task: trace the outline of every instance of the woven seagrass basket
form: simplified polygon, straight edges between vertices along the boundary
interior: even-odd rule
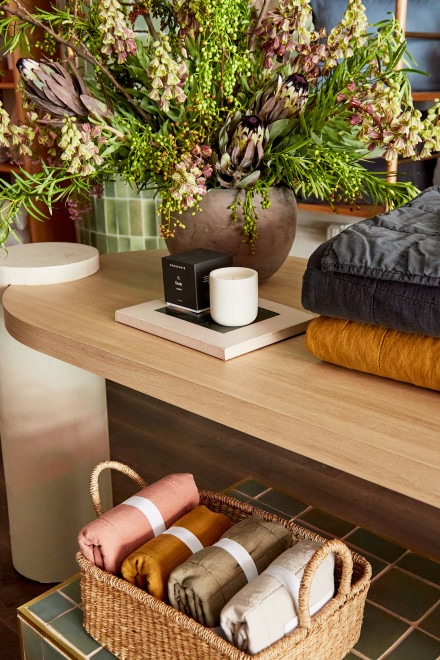
[[[289,530],[293,541],[306,538],[325,543],[311,559],[304,572],[299,594],[299,625],[294,631],[258,654],[251,656],[237,649],[211,631],[175,609],[151,596],[139,588],[94,566],[79,552],[76,557],[81,571],[81,588],[85,630],[121,660],[257,660],[341,660],[356,643],[360,635],[364,607],[371,575],[371,566],[363,557],[351,551],[339,539],[327,540],[295,524],[227,496],[207,491],[200,491],[200,503],[214,511],[223,513],[235,523],[255,513],[269,521],[277,521]],[[309,599],[312,579],[321,561],[331,552],[336,553],[336,595],[312,618],[309,613]],[[99,472],[107,468],[114,468],[128,475],[143,489],[146,485],[139,475],[125,465],[111,461],[98,464],[92,474],[91,483],[92,500],[98,516],[102,514],[98,485]]]

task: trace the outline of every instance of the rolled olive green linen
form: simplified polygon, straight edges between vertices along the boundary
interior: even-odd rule
[[[220,619],[222,628],[229,642],[244,652],[254,655],[277,641],[298,626],[298,601],[299,587],[305,568],[312,557],[323,544],[310,540],[300,540],[297,544],[284,552],[271,563],[269,567],[235,594],[222,610]],[[335,558],[333,553],[324,558],[317,570],[312,583],[310,595],[310,613],[315,614],[334,596],[334,572]]]
[[[196,553],[172,572],[168,584],[168,594],[171,605],[205,626],[214,627],[219,625],[221,610],[230,599],[248,582],[248,578],[237,560],[225,549],[215,544]],[[231,527],[221,538],[218,543],[222,543],[227,538],[240,545],[253,561],[248,561],[256,575],[260,573],[279,555],[291,545],[291,538],[286,528],[279,523],[266,521],[258,516],[250,516]],[[252,571],[247,571],[249,576]]]

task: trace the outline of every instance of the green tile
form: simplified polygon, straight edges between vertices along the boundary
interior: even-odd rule
[[[127,183],[121,180],[117,180],[114,182],[115,196],[115,197],[120,198],[126,198],[130,196],[130,188]]]
[[[115,185],[114,181],[109,181],[104,184],[103,196],[106,197],[114,197],[115,195]]]
[[[106,237],[107,249],[107,253],[117,253],[118,251],[118,238],[115,236],[111,236],[107,235]]]
[[[258,500],[258,502],[262,502],[277,510],[289,515],[292,518],[304,511],[308,506],[307,504],[278,491],[272,489],[261,496]]]
[[[101,645],[88,635],[83,627],[83,614],[81,608],[76,608],[70,612],[59,617],[51,623],[51,627],[55,629],[59,635],[63,637],[76,647],[80,651],[88,655],[101,646]]]
[[[290,520],[291,516],[287,514],[285,514],[267,505],[259,500],[254,500],[250,499],[248,503],[253,506],[267,512],[287,520]]]
[[[247,494],[252,497],[254,497],[267,490],[269,487],[253,479],[247,479],[235,487],[236,489],[243,493]]]
[[[225,491],[225,494],[229,496],[239,500],[243,502],[248,502],[249,498],[249,496],[241,493],[234,489],[229,490]]]
[[[107,252],[107,246],[106,235],[100,233],[96,235],[97,237],[97,248],[100,254],[106,254]]]
[[[42,639],[41,635],[39,634],[30,626],[21,619],[19,619],[24,652],[26,660],[43,660]]]
[[[105,208],[106,224],[107,230],[107,234],[112,235],[118,235],[117,220],[115,205],[115,200],[111,199],[105,199],[104,202]]]
[[[107,230],[106,225],[106,221],[105,204],[103,199],[97,198],[95,201],[94,209],[95,221],[95,226],[97,232],[106,233]]]
[[[96,214],[95,209],[94,207],[89,215],[87,223],[87,228],[92,231],[96,231]],[[95,205],[96,203],[96,199],[94,203]]]
[[[155,192],[156,194],[156,189],[154,188],[148,188],[150,189],[143,190],[139,193],[141,198],[144,199],[150,199],[154,198]]]
[[[83,230],[82,228],[80,236],[80,242],[86,245],[91,245],[90,238],[90,231],[88,230]]]
[[[81,604],[81,594],[80,577],[71,582],[60,589],[61,592],[66,595],[72,600],[76,603]]]
[[[129,236],[130,234],[130,226],[129,215],[128,200],[119,200],[115,199],[114,201],[116,220],[117,221],[118,235]]]
[[[437,660],[440,655],[440,641],[433,638],[418,630],[415,630],[406,638],[387,656],[387,660]]]
[[[47,641],[48,640],[43,639],[42,642],[43,652],[43,656],[44,660],[59,660],[68,658],[68,656],[63,653],[58,649]]]
[[[140,237],[131,237],[130,240],[130,249],[133,251],[140,250],[144,250],[144,238]]]
[[[419,625],[419,627],[434,635],[440,639],[440,605],[430,613]]]
[[[368,595],[369,599],[402,617],[412,622],[416,621],[440,599],[440,589],[425,583],[418,579],[394,568],[381,576],[372,583]]]
[[[158,239],[156,238],[145,238],[144,241],[144,248],[147,249],[157,249],[158,247]]]
[[[55,592],[50,594],[39,601],[29,606],[28,610],[46,622],[50,622],[56,617],[68,610],[72,609],[73,604],[62,596],[61,594]]]
[[[355,531],[349,534],[345,540],[358,547],[391,563],[397,560],[405,551],[405,549],[366,530],[362,529],[356,529]]]
[[[130,251],[130,238],[126,237],[120,237],[116,240],[118,240],[118,250],[119,252],[123,252]]]
[[[317,509],[312,509],[300,515],[300,519],[322,530],[341,538],[354,529],[356,525]]]
[[[354,648],[358,651],[372,660],[376,660],[395,642],[399,639],[409,626],[400,620],[393,616],[366,602],[360,639]]]
[[[140,200],[129,200],[128,205],[129,203],[130,227],[130,232],[131,236],[143,236],[142,213],[142,205]]]
[[[409,553],[400,559],[397,563],[398,566],[410,572],[423,578],[440,586],[440,563],[428,559],[413,553]]]
[[[142,204],[143,224],[143,231],[145,236],[157,236],[156,213],[156,208],[154,200],[150,199],[145,199],[140,203]]]

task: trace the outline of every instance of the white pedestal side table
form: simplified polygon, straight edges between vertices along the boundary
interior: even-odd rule
[[[28,578],[41,582],[60,582],[77,570],[75,559],[78,530],[95,517],[89,494],[89,477],[92,469],[98,462],[109,459],[108,421],[104,378],[29,348],[9,335],[4,326],[3,308],[0,304],[0,429],[7,494],[13,564],[17,571]],[[51,285],[77,280],[95,273],[99,268],[99,254],[95,248],[75,243],[36,243],[13,246],[0,256],[0,299],[9,285]],[[102,489],[105,509],[112,506],[110,478],[103,477]]]

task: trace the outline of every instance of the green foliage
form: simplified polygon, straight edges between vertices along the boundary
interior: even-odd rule
[[[255,194],[263,195],[263,208],[269,206],[271,185],[289,186],[295,193],[325,200],[336,209],[339,203],[355,206],[367,198],[393,206],[409,201],[418,192],[412,184],[388,181],[386,173],[371,173],[367,168],[369,158],[414,150],[422,138],[434,149],[440,134],[435,112],[424,125],[412,106],[411,91],[405,74],[412,68],[395,69],[401,59],[411,60],[394,17],[370,27],[371,33],[362,33],[363,19],[358,0],[349,0],[350,19],[327,41],[314,30],[306,0],[300,12],[288,13],[290,4],[277,5],[263,22],[249,0],[147,0],[128,5],[111,0],[104,6],[99,0],[67,0],[63,7],[27,12],[17,0],[17,14],[0,13],[0,36],[8,53],[19,47],[25,56],[36,37],[50,58],[56,42],[68,45],[75,58],[70,69],[78,98],[84,93],[78,68],[88,90],[83,102],[89,112],[88,120],[56,118],[46,111],[50,103],[50,74],[24,83],[23,97],[28,113],[27,128],[19,131],[1,115],[0,143],[11,144],[22,153],[31,148],[35,158],[41,158],[42,170],[34,175],[21,170],[12,183],[0,182],[0,245],[5,241],[14,218],[21,207],[41,220],[40,201],[50,209],[55,202],[74,196],[86,197],[98,186],[118,175],[142,189],[153,186],[159,193],[164,220],[163,235],[171,235],[180,224],[179,213],[190,207],[195,213],[206,190],[226,185],[232,179],[238,196],[231,209],[236,218],[238,204],[245,219],[243,239],[254,249],[258,233],[258,218],[253,202]],[[264,125],[260,133],[244,132],[242,122],[250,115],[258,115],[270,99],[275,99],[261,121]],[[287,82],[293,72],[306,80],[307,96]],[[39,96],[46,98],[46,110],[25,96],[39,84]],[[133,35],[130,19],[150,31]],[[350,48],[336,40],[348,31]],[[66,115],[73,116],[66,96]],[[107,112],[96,112],[104,103]],[[61,139],[71,129],[72,137]],[[242,169],[234,178],[234,167]]]

